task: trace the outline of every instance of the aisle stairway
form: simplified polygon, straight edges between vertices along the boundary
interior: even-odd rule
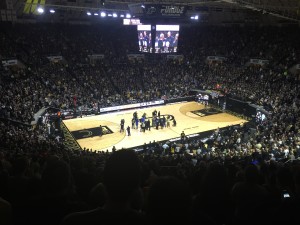
[[[82,150],[82,149],[79,145],[78,143],[74,138],[68,129],[65,125],[63,121],[62,120],[61,127],[61,128],[64,134],[64,144],[66,149],[73,151],[76,150],[74,151]]]

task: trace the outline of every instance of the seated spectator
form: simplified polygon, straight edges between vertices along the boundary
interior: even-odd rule
[[[87,208],[86,206],[76,199],[74,193],[72,189],[72,181],[71,172],[68,164],[62,160],[61,160],[56,157],[50,157],[47,161],[45,168],[42,174],[41,181],[41,193],[35,197],[31,199],[31,201],[27,203],[24,210],[25,218],[22,224],[29,224],[36,225],[40,224],[51,225],[59,224],[62,219],[68,214],[75,211],[82,210]]]
[[[232,192],[232,198],[235,204],[235,220],[236,218],[235,224],[266,224],[268,220],[268,215],[266,215],[266,211],[264,211],[264,207],[267,203],[268,197],[268,192],[258,183],[260,174],[256,166],[254,165],[250,165],[245,168],[245,180],[241,182],[236,183],[233,187]]]
[[[288,168],[280,168],[277,175],[278,183],[280,190],[280,202],[277,206],[274,211],[273,224],[277,223],[278,224],[289,224],[294,225],[298,224],[298,213],[300,209],[299,185],[300,181],[300,171],[298,165],[294,169],[294,178],[291,177],[292,173]],[[293,184],[290,183],[292,180]]]
[[[230,201],[229,187],[228,182],[228,178],[226,170],[223,166],[217,163],[212,162],[207,169],[202,180],[202,184],[200,187],[200,192],[196,196],[194,200],[194,204],[195,216],[199,213],[204,213],[214,220],[218,224],[226,224],[230,222],[230,219],[233,212],[232,205]]]
[[[150,188],[147,200],[147,206],[146,210],[147,214],[150,224],[156,225],[177,224],[192,224],[191,203],[191,194],[187,186],[183,183],[177,179],[173,177],[161,177],[156,180]]]
[[[12,209],[11,204],[0,197],[0,224],[3,225],[8,225],[12,224]]]
[[[106,197],[107,198],[104,185],[102,183],[98,183],[97,185],[93,187],[91,191],[89,193],[89,203],[93,208],[102,207],[103,207],[106,201]]]
[[[103,208],[97,208],[93,210],[74,213],[67,216],[62,223],[63,225],[70,224],[74,225],[79,224],[117,224],[121,221],[124,224],[144,224],[144,218],[142,214],[132,209],[130,204],[132,196],[139,187],[141,175],[141,168],[139,160],[137,156],[133,151],[127,150],[121,150],[113,153],[106,163],[104,170],[104,184],[107,194],[107,200]]]

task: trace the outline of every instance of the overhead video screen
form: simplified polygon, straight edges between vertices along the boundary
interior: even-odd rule
[[[179,25],[156,25],[156,29],[155,46],[155,53],[176,53],[178,50],[178,42],[180,27]]]
[[[152,51],[151,40],[152,40],[151,35],[151,25],[137,25],[138,36],[138,40],[139,50],[141,52],[150,52]]]

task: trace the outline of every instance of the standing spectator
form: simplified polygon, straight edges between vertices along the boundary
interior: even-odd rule
[[[157,225],[172,224],[176,225],[187,224],[191,224],[192,218],[190,214],[191,210],[191,197],[190,192],[186,185],[177,179],[172,177],[163,177],[157,179],[150,188],[148,198],[147,216],[148,216],[150,224]]]
[[[104,183],[107,193],[107,200],[103,208],[97,208],[93,210],[74,213],[67,216],[62,223],[64,225],[70,224],[75,225],[90,224],[88,225],[99,224],[117,224],[122,220],[122,224],[135,225],[145,224],[144,216],[131,208],[132,196],[139,188],[141,173],[140,163],[136,153],[130,150],[121,150],[113,153],[107,161],[104,170]]]
[[[13,223],[11,223],[12,219],[12,209],[11,204],[0,197],[0,224],[5,225],[9,225]]]

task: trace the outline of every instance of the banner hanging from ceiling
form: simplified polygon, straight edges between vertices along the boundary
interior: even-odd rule
[[[187,11],[187,6],[183,5],[160,4],[132,4],[128,6],[131,14],[137,17],[152,18],[179,18],[184,17]]]

